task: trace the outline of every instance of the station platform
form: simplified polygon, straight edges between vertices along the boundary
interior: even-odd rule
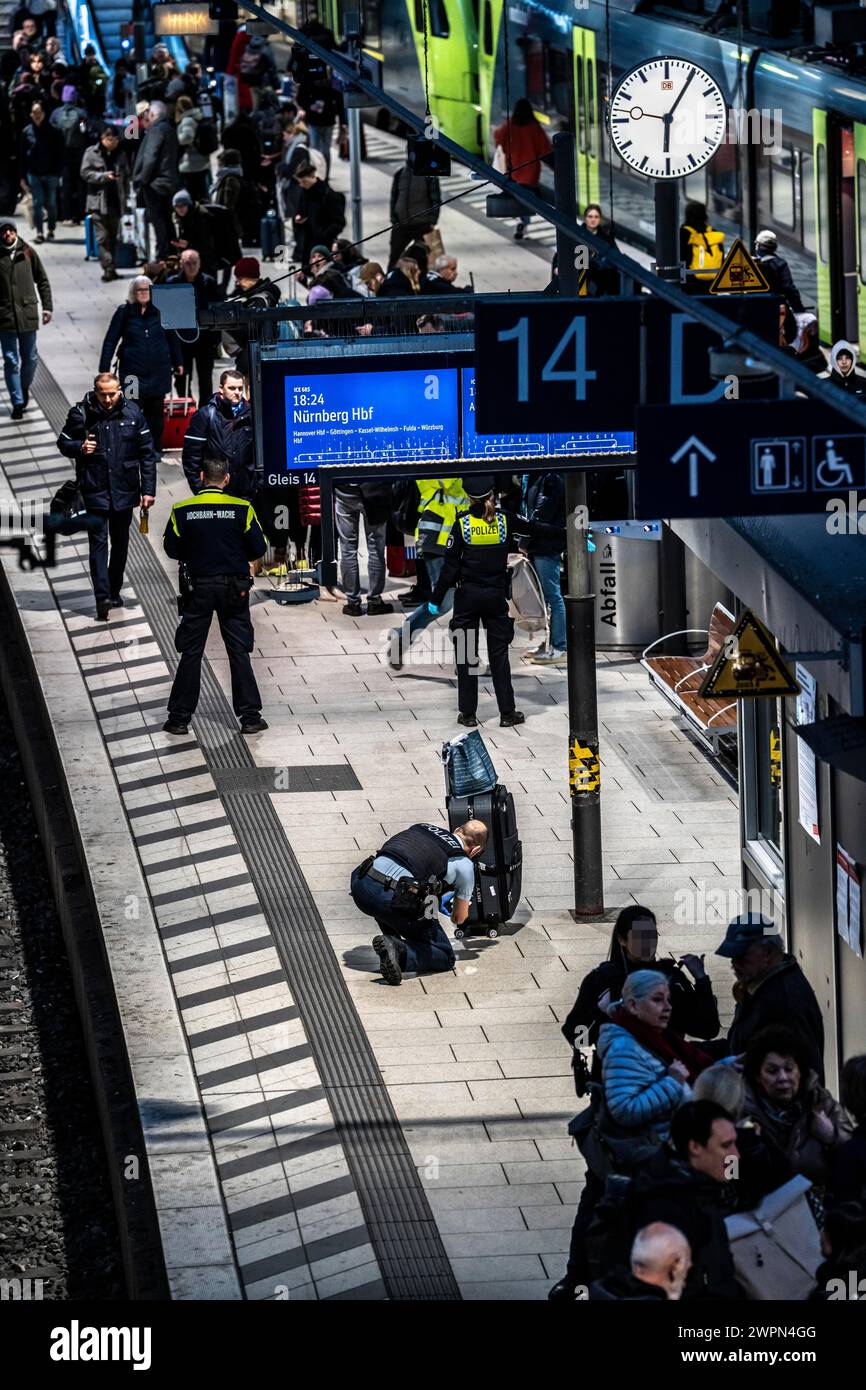
[[[161,729],[175,659],[175,567],[162,553],[161,536],[172,501],[187,494],[180,463],[166,455],[148,537],[133,532],[123,609],[96,623],[84,540],[64,540],[54,571],[27,574],[3,551],[3,570],[54,739],[59,773],[111,971],[133,1077],[170,1292],[176,1299],[541,1299],[561,1272],[584,1167],[564,1128],[577,1107],[561,1026],[585,972],[607,956],[611,920],[621,905],[644,902],[659,915],[661,952],[713,951],[723,933],[701,917],[702,894],[739,889],[737,793],[687,736],[631,656],[601,653],[598,664],[607,919],[594,925],[572,921],[565,672],[529,667],[512,648],[517,700],[528,720],[520,729],[500,730],[489,681],[483,681],[479,718],[500,777],[514,793],[525,859],[523,899],[517,917],[498,938],[456,941],[456,971],[385,986],[370,941],[375,929],[348,898],[349,871],[388,836],[414,820],[445,819],[440,743],[456,734],[456,691],[445,627],[424,662],[394,673],[387,665],[388,619],[347,618],[336,601],[281,608],[267,578],[254,585],[254,661],[269,731],[242,739],[228,700],[228,666],[217,634],[210,638],[199,709],[188,739],[172,738]],[[34,403],[21,423],[0,418],[0,456],[7,492],[20,499],[54,489],[70,472],[53,445],[69,406],[90,387],[106,322],[126,288],[101,285],[97,266],[83,264],[80,237],[66,228],[45,256],[58,312],[42,332]],[[482,283],[503,237],[464,218]],[[725,1022],[733,1009],[727,962],[707,954]],[[544,258],[513,248],[524,264],[545,281]],[[696,903],[696,925],[676,924],[684,903]]]

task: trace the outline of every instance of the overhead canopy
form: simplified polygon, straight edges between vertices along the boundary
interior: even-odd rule
[[[724,520],[671,520],[671,528],[711,571],[753,611],[788,652],[838,652],[839,659],[803,663],[821,687],[850,715],[864,715],[864,672],[863,637],[866,624],[866,545],[861,535],[829,535],[826,514],[811,516],[732,518]],[[847,670],[842,665],[842,646],[848,643]]]

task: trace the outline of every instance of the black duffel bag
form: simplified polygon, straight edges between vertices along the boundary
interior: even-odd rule
[[[51,500],[47,527],[62,535],[70,535],[87,529],[88,515],[77,478],[72,478],[62,484]]]

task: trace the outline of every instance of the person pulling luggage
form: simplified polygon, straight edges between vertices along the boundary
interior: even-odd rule
[[[471,507],[457,516],[449,537],[444,562],[427,608],[435,617],[449,589],[456,586],[453,614],[450,627],[455,650],[458,690],[458,723],[470,727],[477,726],[478,682],[478,629],[483,624],[487,637],[489,665],[502,728],[525,723],[525,715],[516,709],[508,653],[515,627],[507,609],[510,587],[508,556],[528,541],[530,546],[544,540],[558,540],[564,549],[566,541],[565,528],[534,522],[498,509],[495,501],[493,477],[488,475],[463,480]]]
[[[470,820],[452,830],[433,824],[416,823],[394,836],[352,872],[350,894],[361,911],[374,918],[382,931],[371,942],[379,958],[379,967],[386,984],[400,985],[403,972],[436,973],[452,969],[456,961],[450,940],[438,920],[438,913],[450,910],[450,920],[455,927],[465,923],[475,891],[475,869],[472,862],[487,844],[488,829],[480,820]]]

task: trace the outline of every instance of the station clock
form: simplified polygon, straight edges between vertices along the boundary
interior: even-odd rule
[[[675,57],[661,57],[642,62],[626,74],[617,85],[610,104],[608,119],[611,142],[622,160],[636,171],[654,179],[677,179],[693,173],[709,161],[725,139],[727,122],[725,100],[717,83],[706,71],[689,60]]]

